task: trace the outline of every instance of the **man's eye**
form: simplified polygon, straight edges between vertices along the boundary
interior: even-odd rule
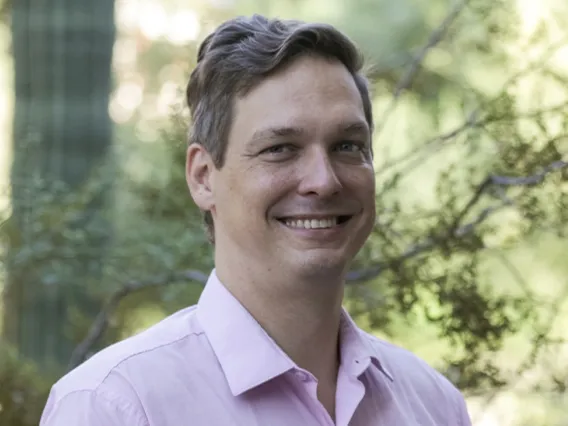
[[[359,152],[363,150],[363,147],[358,143],[349,141],[345,141],[340,143],[337,145],[337,150],[341,151],[350,152]]]
[[[261,153],[268,154],[279,154],[288,153],[292,151],[293,147],[289,145],[283,144],[279,144],[281,145],[277,145],[264,149]]]

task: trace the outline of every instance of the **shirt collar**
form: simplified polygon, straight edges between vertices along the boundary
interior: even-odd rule
[[[293,361],[285,354],[237,299],[222,285],[213,269],[199,299],[197,310],[198,319],[226,376],[231,392],[236,396],[287,372],[295,367]]]
[[[376,368],[392,382],[394,380],[392,375],[383,365],[380,360],[376,346],[372,345],[370,337],[366,336],[362,330],[358,327],[345,309],[342,309],[340,324],[340,339],[341,367],[346,369],[349,374],[358,377],[364,373],[368,368],[372,366]]]
[[[233,395],[236,396],[296,368],[295,363],[287,356],[244,307],[221,283],[213,269],[197,304],[198,319],[221,366]],[[370,343],[362,334],[347,312],[343,309],[341,320],[341,363],[351,375],[359,376],[372,364],[392,381],[392,376],[383,368]]]

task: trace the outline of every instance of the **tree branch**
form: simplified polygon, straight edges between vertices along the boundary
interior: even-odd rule
[[[415,160],[405,166],[403,171],[412,170],[425,161],[430,154],[437,152],[445,146],[449,142],[471,129],[479,128],[494,123],[509,119],[532,119],[540,117],[546,114],[565,111],[568,107],[568,100],[547,108],[538,109],[521,113],[512,117],[509,115],[501,115],[487,116],[480,118],[481,113],[479,108],[470,113],[465,121],[461,124],[448,132],[437,135],[426,141],[420,146],[414,148],[407,153],[389,161],[379,167],[376,174],[379,176],[396,167],[413,160]]]
[[[460,125],[454,129],[446,133],[433,137],[420,146],[412,148],[409,152],[389,161],[381,166],[378,173],[382,174],[396,166],[414,159],[411,165],[405,169],[412,169],[417,164],[421,164],[432,151],[436,152],[440,149],[448,142],[468,130],[510,118],[521,119],[535,118],[547,113],[558,112],[565,110],[568,106],[568,100],[550,107],[518,114],[514,117],[506,116],[485,116],[480,118],[483,107],[487,106],[501,98],[511,86],[525,76],[543,66],[557,51],[565,46],[568,41],[568,37],[564,37],[553,43],[547,47],[541,55],[525,67],[509,77],[499,92],[491,99],[482,105],[478,105],[473,111],[469,113],[467,119]],[[389,115],[394,109],[398,100],[393,98],[380,123],[379,131],[384,127],[384,123]],[[448,17],[452,16],[451,12]],[[425,47],[429,45],[428,42]]]
[[[103,334],[108,325],[109,319],[118,306],[121,300],[129,294],[144,289],[154,287],[160,287],[174,282],[183,280],[196,282],[204,285],[208,279],[207,275],[199,271],[193,270],[187,270],[160,275],[143,281],[134,281],[128,282],[112,294],[101,311],[99,313],[90,328],[85,338],[74,350],[68,364],[68,370],[75,368],[85,360],[89,352]]]
[[[403,91],[410,87],[415,77],[418,73],[426,56],[430,50],[440,43],[452,24],[457,18],[463,9],[466,7],[470,0],[462,0],[456,3],[441,23],[431,34],[425,45],[422,47],[410,65],[397,84],[393,92],[393,96],[379,123],[379,127],[376,131],[378,136],[388,118],[395,108]]]
[[[494,213],[512,204],[512,200],[502,196],[502,202],[494,206],[483,209],[474,220],[462,226],[459,226],[463,219],[477,203],[483,194],[492,186],[532,186],[543,181],[548,174],[561,169],[568,168],[568,161],[556,161],[544,167],[542,171],[534,175],[523,177],[513,177],[492,175],[485,179],[478,187],[474,194],[466,205],[460,212],[450,229],[449,236],[458,237],[462,237],[471,233],[482,223]],[[366,281],[377,277],[387,270],[394,264],[413,258],[430,250],[437,246],[441,240],[430,237],[426,239],[422,242],[411,246],[395,259],[377,263],[372,267],[360,270],[350,271],[347,276],[347,281],[354,283]]]
[[[543,168],[541,172],[534,175],[529,176],[525,177],[513,177],[491,176],[491,183],[495,185],[504,186],[532,186],[536,185],[540,183],[544,180],[547,175],[554,171],[560,170],[568,166],[568,162],[560,160],[550,164]]]

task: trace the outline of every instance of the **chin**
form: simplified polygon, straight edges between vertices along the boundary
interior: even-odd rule
[[[329,253],[329,250],[310,250],[309,253],[304,252],[295,260],[293,265],[289,265],[290,270],[293,271],[300,276],[311,277],[317,277],[330,276],[334,278],[337,278],[341,276],[346,272],[349,262],[348,258],[339,254],[333,254]],[[319,253],[314,253],[315,251],[319,251]]]

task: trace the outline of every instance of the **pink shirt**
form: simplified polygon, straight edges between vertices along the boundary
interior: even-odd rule
[[[373,337],[359,329],[344,310],[341,331],[341,364],[338,375],[336,398],[336,420],[335,424],[316,397],[316,381],[310,373],[297,367],[282,351],[244,308],[219,281],[213,271],[197,305],[177,312],[144,332],[108,347],[62,378],[53,386],[39,426],[310,426],[314,425],[367,426],[462,426],[471,425],[463,398],[456,388],[440,374],[409,352]]]

